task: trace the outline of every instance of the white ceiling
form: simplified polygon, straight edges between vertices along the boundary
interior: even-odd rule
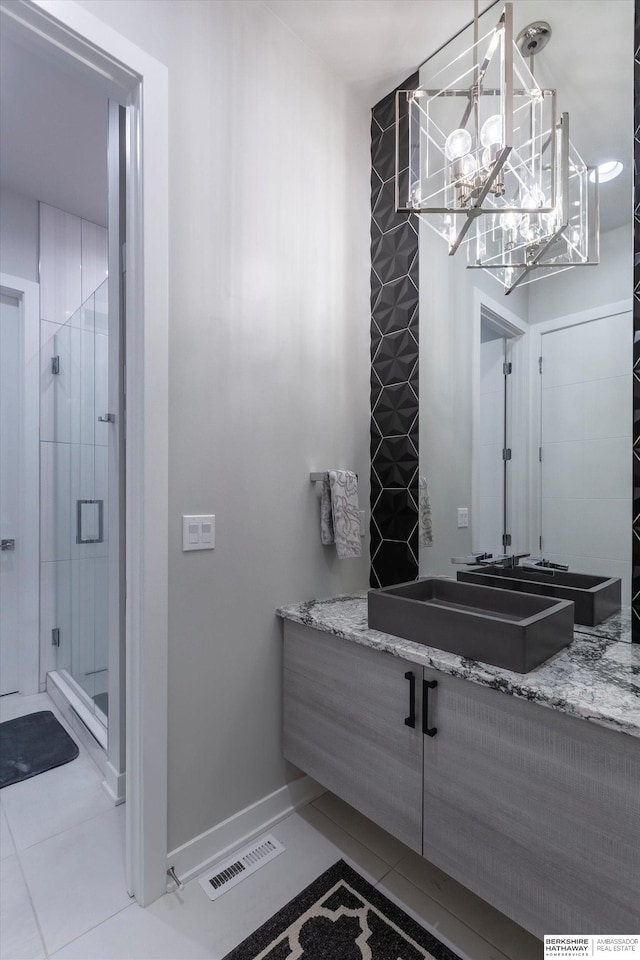
[[[22,194],[48,203],[104,226],[107,221],[107,138],[108,102],[106,97],[18,43],[3,31],[0,41],[0,179],[2,186]]]
[[[552,38],[545,50],[536,58],[535,73],[541,85],[557,89],[558,110],[569,112],[572,141],[588,164],[594,165],[608,159],[622,159],[626,169],[618,179],[600,187],[602,230],[610,229],[630,221],[632,212],[634,0],[514,0],[514,35],[534,20],[547,20],[552,27]],[[473,19],[473,0],[265,0],[278,17],[361,95],[370,107],[413,72],[415,68]],[[485,14],[488,24],[498,19],[502,4]],[[490,0],[479,0],[481,13],[491,6]]]
[[[545,19],[552,25],[553,38],[536,62],[536,76],[542,85],[557,87],[559,109],[570,111],[571,139],[589,164],[612,158],[622,159],[626,170],[620,178],[601,187],[602,226],[605,230],[631,220],[633,125],[633,0],[514,0],[515,32],[534,19]],[[0,137],[2,144],[1,178],[3,184],[28,196],[33,196],[100,223],[106,223],[106,99],[3,35],[0,66]],[[373,105],[470,21],[473,14],[473,0],[264,0],[273,12],[361,96],[368,106]],[[501,9],[500,5],[485,15],[492,21]],[[490,0],[479,0],[481,12],[490,6]]]

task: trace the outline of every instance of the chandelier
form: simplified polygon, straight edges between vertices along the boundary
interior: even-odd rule
[[[590,172],[569,140],[569,119],[566,113],[557,119],[555,90],[540,87],[533,75],[533,54],[545,46],[551,34],[548,24],[537,22],[521,32],[516,43],[513,39],[512,3],[507,3],[496,26],[480,37],[476,0],[473,44],[465,49],[458,36],[446,46],[452,58],[444,67],[427,63],[421,73],[421,87],[396,92],[396,209],[417,214],[447,242],[450,256],[466,244],[469,268],[490,270],[509,293],[517,286],[556,270],[598,262],[598,202],[597,177],[589,181]]]

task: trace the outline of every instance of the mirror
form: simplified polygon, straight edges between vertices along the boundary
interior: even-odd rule
[[[547,276],[505,295],[503,286],[486,270],[468,270],[465,250],[449,257],[446,244],[429,226],[426,217],[420,219],[420,460],[421,494],[428,489],[433,543],[420,546],[420,576],[453,576],[463,567],[451,565],[451,558],[464,558],[476,552],[523,553],[568,565],[570,571],[621,577],[623,584],[623,608],[630,604],[632,529],[632,290],[633,52],[634,0],[604,5],[582,0],[515,0],[514,36],[534,20],[548,20],[553,34],[547,46],[534,60],[534,75],[541,86],[556,88],[558,110],[570,112],[571,139],[589,166],[617,158],[625,164],[621,177],[600,185],[600,263]],[[472,26],[422,65],[421,84],[472,41]],[[481,31],[494,25],[503,8],[498,2],[480,17]]]

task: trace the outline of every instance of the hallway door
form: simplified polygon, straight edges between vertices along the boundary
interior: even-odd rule
[[[541,421],[540,436],[541,550],[548,559],[568,564],[572,571],[620,577],[623,582],[623,606],[630,602],[631,580],[631,517],[632,461],[632,321],[630,313],[622,312],[543,333],[541,340]]]
[[[20,615],[19,602],[19,555],[21,540],[19,527],[20,513],[19,473],[20,455],[20,324],[21,320],[19,301],[3,293],[0,298],[0,534],[2,549],[0,553],[0,695],[17,692],[19,688]]]

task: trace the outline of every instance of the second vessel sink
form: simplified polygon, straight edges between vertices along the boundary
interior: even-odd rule
[[[575,623],[595,626],[621,609],[621,579],[562,571],[543,568],[539,571],[522,567],[506,568],[498,565],[488,564],[457,572],[458,581],[480,584],[533,594],[571,600],[575,603]]]
[[[441,578],[429,578],[368,591],[368,624],[370,628],[525,674],[571,643],[573,638],[574,604],[570,601],[521,593]]]

